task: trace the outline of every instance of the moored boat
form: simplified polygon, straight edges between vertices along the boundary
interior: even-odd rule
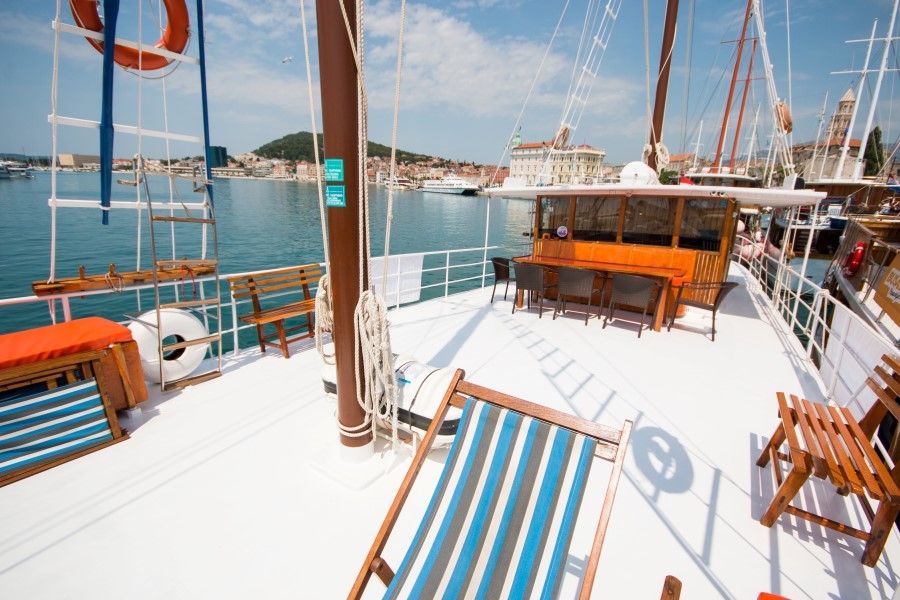
[[[450,194],[473,195],[479,190],[478,186],[454,175],[450,175],[439,179],[431,179],[423,181],[421,185],[420,191]]]
[[[408,178],[396,176],[392,179],[388,178],[382,183],[390,189],[399,190],[412,190],[417,188],[416,184]]]

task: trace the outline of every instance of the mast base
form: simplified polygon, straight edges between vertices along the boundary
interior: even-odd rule
[[[310,459],[310,466],[327,478],[347,488],[354,490],[363,490],[389,472],[393,467],[397,465],[401,457],[389,451],[376,453],[374,440],[368,444],[357,447],[348,447],[340,444],[330,445],[319,452]]]

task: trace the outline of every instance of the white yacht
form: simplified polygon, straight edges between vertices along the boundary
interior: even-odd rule
[[[421,187],[422,191],[467,195],[474,195],[478,190],[478,186],[467,181],[455,175],[450,176],[439,179],[428,180],[424,181]]]

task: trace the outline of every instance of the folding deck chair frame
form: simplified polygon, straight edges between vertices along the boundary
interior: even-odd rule
[[[460,570],[459,561],[469,562],[468,573],[477,573],[480,580],[475,584],[482,590],[499,585],[504,586],[504,595],[509,595],[510,580],[500,583],[490,579],[500,577],[504,570],[474,568],[475,561],[495,560],[502,544],[510,544],[506,538],[524,535],[528,522],[517,524],[515,519],[496,527],[508,527],[507,534],[497,534],[493,546],[474,555],[468,551],[451,553],[445,547],[445,538],[434,531],[446,525],[445,515],[435,517],[435,526],[428,528],[424,523],[406,550],[407,554],[396,573],[382,556],[392,531],[413,488],[414,483],[451,406],[464,409],[459,431],[449,454],[434,497],[425,511],[425,521],[436,511],[435,503],[441,502],[455,509],[455,503],[440,500],[439,496],[451,494],[469,481],[462,478],[453,483],[452,462],[469,459],[465,454],[475,446],[465,427],[470,426],[473,432],[489,418],[507,419],[491,433],[495,441],[510,429],[500,430],[509,423],[520,421],[523,430],[526,425],[556,438],[569,440],[572,456],[578,453],[577,468],[565,467],[577,473],[566,477],[586,479],[589,465],[598,460],[608,461],[610,472],[589,558],[584,566],[580,597],[589,598],[592,589],[633,422],[626,420],[619,429],[592,422],[465,381],[463,370],[457,370],[360,570],[348,598],[361,598],[373,573],[388,587],[386,597],[394,597],[398,585],[427,586],[433,583],[422,584],[422,578],[431,574]],[[537,584],[547,598],[558,587],[568,555],[568,540],[553,539],[544,555],[553,555],[557,563],[545,573],[546,564],[541,565],[543,582]],[[432,561],[421,573],[410,573],[411,556],[416,552],[432,556],[454,554],[453,566]],[[563,520],[571,518],[568,512],[574,503],[577,511],[583,503],[576,485],[556,505],[563,513]],[[557,472],[547,469],[547,478],[539,477],[534,495],[546,493],[547,479],[553,479]],[[505,576],[523,579],[520,567],[514,567],[512,575],[508,569]],[[426,536],[435,542],[431,547],[422,548]],[[457,540],[465,536],[467,544],[472,536],[466,528]],[[405,588],[401,597],[418,597]],[[511,495],[505,501],[512,505],[519,496]],[[457,517],[453,509],[446,512],[450,519]],[[425,598],[431,593],[423,590],[418,595]],[[526,574],[524,579],[535,579],[535,574]],[[535,511],[536,521],[545,516]],[[504,465],[503,472],[513,471]],[[473,433],[477,442],[485,443]],[[561,532],[559,538],[571,535]],[[484,416],[496,408],[492,415]]]

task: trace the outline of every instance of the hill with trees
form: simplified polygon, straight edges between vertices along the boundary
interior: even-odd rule
[[[315,158],[312,133],[306,131],[287,135],[277,140],[272,141],[256,149],[253,153],[264,158],[314,162]],[[395,156],[397,161],[401,163],[413,163],[433,158],[426,155],[403,151],[398,149]],[[391,151],[390,147],[369,141],[368,146],[368,157],[390,158]],[[320,159],[326,157],[322,151],[324,145],[322,133],[317,135],[320,152]]]

